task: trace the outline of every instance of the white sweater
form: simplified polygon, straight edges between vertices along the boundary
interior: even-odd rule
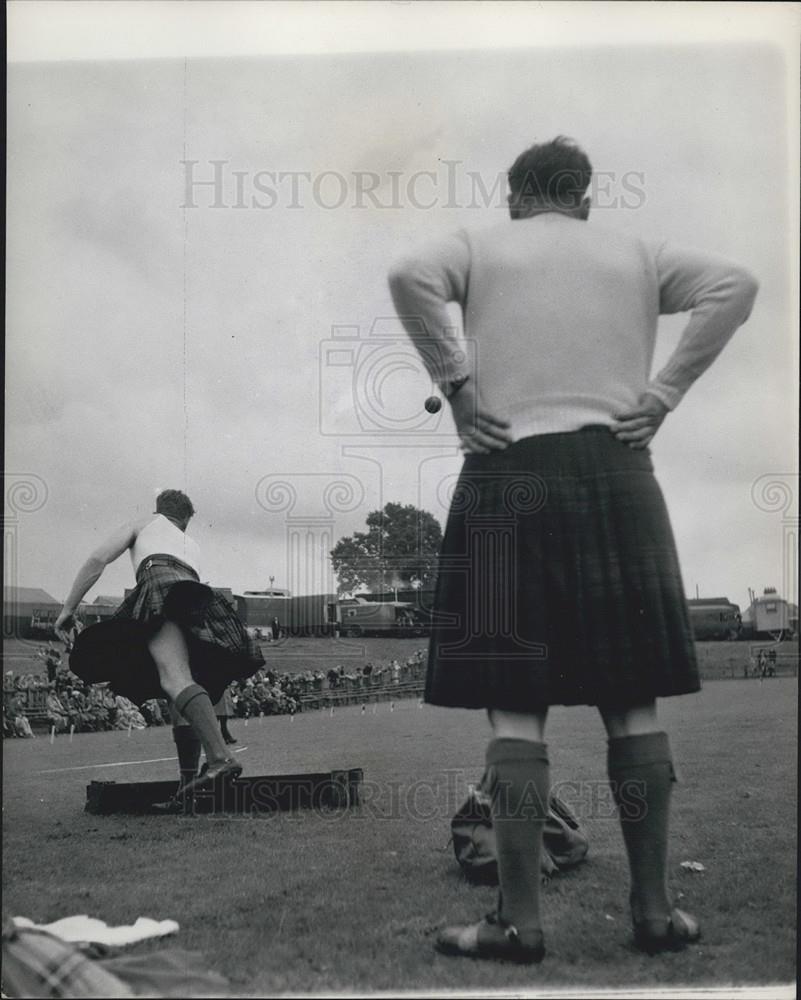
[[[667,243],[651,244],[630,233],[613,231],[554,211],[473,232],[461,230],[399,262],[390,273],[390,287],[396,309],[434,379],[440,384],[463,372],[471,372],[490,411],[510,420],[514,439],[536,434],[575,430],[587,424],[611,424],[617,414],[634,406],[646,388],[673,409],[693,382],[709,367],[735,331],[749,316],[759,284],[748,271],[719,256]],[[649,381],[659,313],[693,312],[677,347],[663,369]],[[465,340],[458,339],[445,304],[456,301],[462,308]]]

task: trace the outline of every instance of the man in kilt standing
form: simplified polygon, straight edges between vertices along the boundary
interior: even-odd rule
[[[81,567],[54,627],[67,642],[77,607],[89,589],[98,581],[105,567],[128,550],[136,577],[136,586],[110,619],[84,629],[75,640],[70,655],[70,669],[88,683],[108,681],[116,693],[139,703],[166,695],[175,711],[192,729],[174,730],[183,772],[196,754],[195,741],[199,740],[206,754],[206,770],[181,786],[180,794],[185,797],[199,787],[241,774],[242,766],[228,754],[213,707],[232,681],[251,676],[265,661],[227,600],[199,582],[199,547],[185,532],[194,510],[191,500],[179,490],[164,490],[157,498],[155,515],[128,523],[108,537]]]
[[[585,153],[563,136],[523,151],[508,172],[510,221],[479,231],[460,231],[403,259],[390,272],[390,287],[398,314],[448,401],[466,457],[452,501],[441,553],[425,697],[434,705],[488,709],[492,730],[486,760],[491,779],[500,886],[497,912],[474,925],[442,929],[436,946],[449,954],[539,962],[545,953],[539,906],[540,848],[549,794],[549,763],[543,730],[551,704],[597,705],[608,733],[608,776],[617,803],[631,874],[630,904],[636,946],[649,953],[679,949],[701,936],[697,919],[673,906],[666,880],[669,801],[674,774],[668,737],[657,721],[656,698],[695,692],[700,684],[678,560],[668,516],[647,448],[665,418],[750,314],[758,284],[749,272],[721,257],[588,224],[591,165]],[[664,369],[650,379],[658,315],[691,311],[682,339]],[[454,338],[448,302],[460,305],[466,340]]]

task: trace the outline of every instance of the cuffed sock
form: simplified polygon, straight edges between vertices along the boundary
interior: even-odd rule
[[[632,903],[638,912],[634,916],[650,920],[665,918],[669,915],[671,907],[666,881],[670,794],[672,784],[675,779],[668,737],[664,731],[610,739],[608,743],[608,776],[618,810],[631,873]]]
[[[213,763],[227,758],[226,749],[209,696],[204,688],[196,684],[191,684],[182,690],[174,700],[175,708],[190,724],[201,741],[209,767]]]
[[[173,737],[177,750],[180,775],[180,784],[185,785],[196,777],[199,768],[201,749],[201,741],[191,725],[179,725],[173,727]]]
[[[526,932],[540,931],[539,893],[541,880],[540,859],[543,831],[547,814],[550,779],[546,744],[521,739],[499,738],[491,741],[487,749],[486,760],[490,778],[489,788],[492,798],[492,815],[496,838],[499,879],[499,912],[502,919],[516,927],[525,941]]]

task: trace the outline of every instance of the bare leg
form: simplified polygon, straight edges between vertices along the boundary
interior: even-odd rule
[[[617,709],[601,708],[600,711],[609,739],[612,739],[660,731],[657,716],[656,701],[651,701],[640,705],[625,709]]]
[[[545,725],[547,720],[547,710],[541,713],[521,713],[498,710],[489,710],[488,714],[493,730],[493,738],[507,738],[527,740],[533,742],[544,742]]]
[[[182,690],[194,683],[190,670],[188,649],[185,638],[179,626],[171,622],[165,622],[159,630],[150,640],[148,648],[156,664],[161,685],[166,695],[173,701]]]
[[[149,650],[156,664],[162,688],[191,725],[201,741],[210,768],[214,763],[227,760],[227,753],[208,694],[194,682],[190,671],[188,650],[185,638],[179,626],[171,622],[165,622],[149,642]]]

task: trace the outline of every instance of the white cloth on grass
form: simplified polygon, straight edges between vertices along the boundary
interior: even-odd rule
[[[179,932],[179,924],[173,920],[158,921],[147,917],[139,917],[133,925],[110,927],[104,921],[84,915],[76,915],[63,918],[49,924],[37,924],[25,917],[13,917],[14,926],[25,928],[35,928],[49,933],[67,942],[90,942],[121,947],[152,938],[158,938]]]

